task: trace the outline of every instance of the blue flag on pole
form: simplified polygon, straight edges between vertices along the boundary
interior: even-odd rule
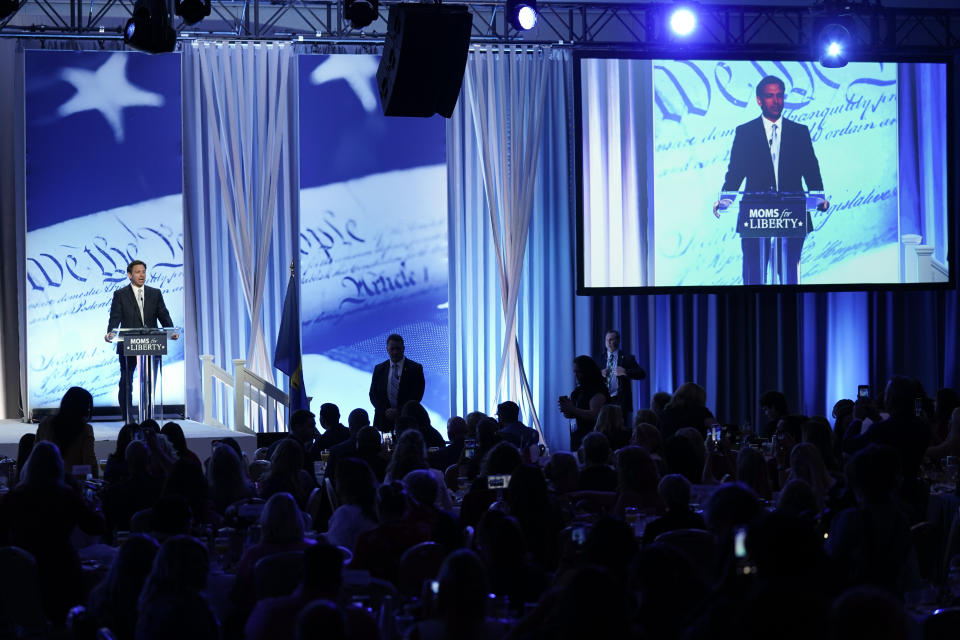
[[[283,312],[274,358],[274,367],[289,376],[290,380],[289,389],[289,407],[291,414],[300,409],[309,409],[309,401],[304,386],[302,367],[302,353],[301,349],[298,287],[294,276],[292,272],[285,296]]]

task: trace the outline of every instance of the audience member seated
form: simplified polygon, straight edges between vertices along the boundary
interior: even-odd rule
[[[358,434],[356,451],[351,455],[366,462],[370,467],[374,474],[378,483],[382,483],[385,477],[388,460],[385,456],[382,447],[382,437],[380,431],[371,426],[364,426]]]
[[[106,577],[90,592],[87,609],[100,626],[109,628],[117,640],[133,640],[137,621],[137,606],[139,597],[147,578],[151,571],[159,546],[156,540],[149,536],[141,534],[134,534],[121,545]]]
[[[709,593],[699,576],[698,568],[693,566],[690,559],[678,550],[662,544],[655,543],[640,549],[630,565],[630,578],[629,585],[639,604],[636,619],[639,626],[640,637],[672,639],[682,637],[682,632],[703,605]]]
[[[794,478],[802,479],[812,488],[817,501],[818,511],[822,511],[827,505],[828,497],[834,489],[835,481],[827,469],[820,455],[819,449],[807,441],[794,446],[790,454],[790,467],[787,477],[787,481]]]
[[[777,501],[776,511],[795,518],[813,522],[820,511],[816,495],[813,489],[805,480],[795,478],[788,481],[781,491]]]
[[[429,455],[430,464],[434,468],[444,471],[451,465],[457,464],[461,457],[467,435],[468,429],[466,422],[462,417],[454,416],[447,421],[447,436],[450,443],[435,453]]]
[[[501,621],[487,617],[488,584],[483,565],[475,553],[462,548],[450,554],[444,562],[438,575],[437,618],[420,622],[412,629],[408,637],[412,640],[439,640],[455,638],[465,640],[492,640],[502,638],[507,629]]]
[[[512,444],[501,442],[490,450],[483,460],[479,475],[474,479],[468,491],[463,498],[460,511],[460,525],[464,527],[469,526],[476,528],[482,515],[497,498],[497,492],[488,488],[488,475],[509,475],[523,462],[520,453]]]
[[[658,491],[666,509],[666,513],[661,517],[647,524],[644,530],[642,541],[644,545],[651,544],[657,536],[664,532],[682,529],[706,529],[703,517],[691,510],[689,505],[691,484],[682,474],[671,474],[662,478],[658,486]]]
[[[99,478],[99,467],[94,448],[94,436],[92,427],[89,423],[93,409],[93,398],[90,392],[80,387],[70,387],[63,396],[57,413],[42,420],[38,427],[36,441],[50,441],[56,444],[61,454],[66,475],[73,475],[73,466],[84,465],[90,468],[89,472],[95,478]]]
[[[358,435],[363,428],[370,425],[369,413],[360,407],[350,412],[348,419],[348,437],[341,442],[329,448],[329,453],[325,476],[334,480],[336,474],[336,468],[337,462],[345,457],[356,455]],[[377,441],[379,447],[379,431]]]
[[[367,463],[357,458],[347,457],[338,462],[336,474],[336,489],[339,505],[330,517],[326,537],[331,544],[341,546],[353,551],[358,535],[377,527],[376,507],[377,493],[377,482],[372,471]]]
[[[419,523],[413,523],[407,518],[408,502],[406,491],[400,482],[381,485],[378,491],[378,526],[358,536],[351,568],[369,571],[372,576],[390,581],[396,585],[400,558],[405,550],[418,543],[426,541],[430,538],[430,530]]]
[[[766,460],[761,452],[748,446],[743,446],[737,454],[737,468],[736,477],[737,481],[751,487],[760,499],[768,501],[772,498],[771,484]]]
[[[762,438],[772,438],[776,432],[780,420],[789,414],[788,404],[786,397],[782,392],[775,390],[771,390],[763,393],[760,397],[759,402],[766,421],[757,434]]]
[[[278,493],[288,493],[295,499],[297,504],[301,509],[305,509],[311,490],[316,486],[312,474],[304,470],[304,448],[292,438],[284,438],[278,441],[277,446],[271,457],[271,465],[270,469],[263,478],[260,485],[260,497],[266,500]]]
[[[847,590],[840,594],[833,603],[830,619],[831,625],[831,637],[838,640],[846,638],[868,638],[872,640],[906,640],[910,637],[907,618],[901,601],[885,590],[869,586],[859,586]]]
[[[841,467],[840,463],[841,459],[835,456],[836,447],[834,435],[828,421],[823,416],[813,416],[801,426],[802,442],[811,444],[816,447],[827,470],[832,473],[840,471]]]
[[[669,438],[680,429],[686,427],[692,427],[700,433],[701,442],[705,439],[708,426],[715,421],[713,414],[706,406],[706,390],[698,384],[691,382],[687,382],[678,387],[671,400],[660,415],[659,428],[665,440]]]
[[[48,619],[56,625],[62,625],[70,608],[82,602],[82,578],[79,558],[70,540],[71,534],[76,527],[89,534],[101,534],[105,530],[103,518],[74,491],[64,483],[64,464],[56,444],[46,441],[38,441],[33,448],[20,483],[6,494],[0,502],[0,546],[10,545],[19,547],[32,554],[36,562],[43,609]]]
[[[733,558],[735,530],[750,523],[763,509],[762,504],[753,490],[743,483],[730,483],[719,486],[707,499],[704,510],[704,520],[708,531],[714,534],[717,541],[718,558]],[[714,577],[719,577],[727,567],[717,566]]]
[[[488,416],[484,413],[480,411],[471,411],[464,418],[467,425],[467,438],[472,438],[476,439],[478,436],[478,432],[477,428],[480,421]]]
[[[609,404],[600,408],[594,430],[605,435],[611,449],[615,451],[629,444],[632,433],[625,425],[622,410],[618,405]]]
[[[316,416],[307,409],[299,409],[291,414],[288,427],[289,432],[287,437],[279,439],[270,445],[268,458],[272,460],[278,448],[283,442],[292,441],[301,447],[301,467],[312,476],[313,472],[313,458],[311,454],[314,442],[319,434],[316,424]]]
[[[580,490],[591,491],[616,491],[618,481],[616,472],[608,465],[611,453],[611,447],[606,436],[601,432],[596,431],[587,434],[583,440],[583,451],[585,466],[580,472],[579,481]]]
[[[659,417],[657,413],[651,409],[638,409],[633,416],[632,426],[635,432],[637,426],[643,424],[649,424],[655,428],[659,421]]]
[[[217,640],[220,636],[220,624],[205,594],[209,569],[209,562],[206,548],[197,539],[187,536],[176,536],[163,543],[158,552],[152,570],[146,580],[139,601],[135,637],[139,640],[168,640],[173,637],[182,640]]]
[[[437,494],[436,506],[441,509],[448,510],[452,509],[452,499],[446,485],[442,471],[431,467],[428,462],[425,442],[420,432],[414,429],[408,429],[401,434],[395,448],[391,459],[387,466],[384,482],[389,483],[397,480],[401,480],[410,472],[416,470],[426,470],[434,475],[438,487],[442,489]]]
[[[349,637],[347,631],[347,621],[344,611],[334,602],[324,599],[313,601],[306,605],[296,618],[295,625],[294,640],[310,640],[321,637],[325,640],[344,640]]]
[[[636,554],[638,547],[633,526],[621,520],[607,516],[603,516],[594,523],[589,532],[584,543],[584,555],[583,559],[586,563],[602,567],[618,580],[625,589],[627,585],[628,578],[629,560]]]
[[[490,581],[491,592],[508,598],[512,611],[522,610],[523,604],[537,602],[549,585],[548,573],[527,559],[527,546],[520,525],[515,518],[499,510],[488,510],[481,519],[476,531],[475,542],[476,550],[484,565]]]
[[[950,388],[942,388],[937,391],[935,399],[933,428],[932,429],[931,446],[943,442],[947,437],[950,430],[950,422],[955,410],[960,406],[960,395],[954,390]]]
[[[663,508],[663,503],[657,492],[659,477],[656,467],[647,452],[640,447],[630,446],[620,450],[617,455],[617,463],[618,485],[613,513],[618,517],[622,518],[627,507],[633,507],[641,511],[661,512]]]
[[[402,408],[400,413],[401,417],[414,418],[417,428],[423,438],[426,447],[435,447],[440,448],[444,447],[446,443],[440,433],[431,425],[429,415],[425,408],[418,402],[410,399]]]
[[[506,492],[506,500],[509,512],[520,524],[525,540],[536,541],[528,550],[535,562],[544,570],[551,571],[557,567],[559,550],[557,546],[558,535],[564,525],[559,512],[551,503],[548,497],[546,482],[538,466],[524,463],[513,470],[509,486]]]
[[[319,460],[321,451],[327,451],[350,438],[350,430],[340,423],[340,411],[338,406],[332,403],[322,403],[319,414],[320,426],[323,430],[322,434],[315,439],[309,453],[311,460]]]
[[[440,493],[447,493],[446,484],[438,483],[433,469],[418,469],[408,473],[403,479],[412,502],[409,506],[410,510],[410,520],[421,523],[430,530],[430,540],[443,546],[447,551],[451,551],[462,546],[462,534],[456,517],[451,512],[437,508],[437,503],[441,500]]]
[[[207,471],[211,496],[217,513],[224,515],[229,506],[240,500],[254,497],[256,493],[254,485],[247,477],[241,461],[232,448],[222,444],[214,447]]]
[[[200,467],[187,460],[178,460],[173,466],[168,474],[161,493],[163,497],[177,496],[183,498],[189,506],[195,523],[204,524],[217,524],[219,519],[210,496],[207,482]]]
[[[925,519],[927,489],[919,481],[919,470],[930,439],[930,426],[924,418],[915,415],[915,399],[925,397],[922,388],[916,380],[902,376],[892,376],[884,392],[884,405],[889,415],[887,419],[872,425],[867,432],[847,442],[844,449],[851,454],[871,443],[890,446],[898,453],[900,460],[900,470],[902,474],[902,484],[898,491],[898,498],[902,504],[911,506],[908,516],[911,523]]]
[[[689,439],[676,434],[664,440],[663,449],[663,457],[667,468],[673,473],[683,474],[693,485],[701,482],[704,465],[697,450],[697,446],[691,443]],[[699,445],[699,449],[703,450],[703,445]]]
[[[555,499],[559,500],[574,492],[579,491],[579,470],[576,456],[569,452],[561,451],[552,454],[544,469],[546,479]]]
[[[631,444],[643,447],[652,455],[660,455],[663,440],[659,430],[653,423],[645,422],[640,422],[635,425],[631,440]]]
[[[909,523],[893,500],[893,492],[899,483],[900,469],[900,457],[894,448],[884,445],[870,444],[853,456],[847,467],[848,481],[858,503],[857,507],[844,510],[835,517],[825,547],[836,563],[839,573],[851,585],[869,584],[881,587],[899,595],[918,586],[919,570],[910,535]]]
[[[272,640],[276,638],[293,638],[298,613],[314,600],[324,600],[336,603],[341,601],[342,570],[343,556],[337,548],[328,544],[320,543],[303,551],[304,571],[302,580],[293,593],[287,596],[268,598],[258,602],[250,615],[245,628],[245,636],[247,640]],[[356,614],[368,619],[368,624],[373,624],[363,611]],[[322,637],[328,637],[325,632]]]
[[[521,450],[538,443],[540,438],[537,431],[523,424],[520,420],[520,407],[512,401],[506,401],[498,405],[497,416],[500,427],[499,433],[502,440],[509,442]]]
[[[650,410],[656,414],[657,418],[657,422],[652,424],[657,424],[659,427],[659,418],[667,406],[672,400],[672,394],[662,391],[652,394],[650,405]]]
[[[15,485],[19,483],[21,479],[25,465],[36,442],[36,434],[28,432],[22,435],[18,443],[18,449],[16,463],[16,476],[13,483]]]
[[[182,428],[176,423],[171,421],[163,425],[160,432],[168,441],[173,447],[179,459],[184,459],[193,462],[199,466],[201,462],[200,458],[188,448]]]
[[[926,451],[926,457],[935,461],[940,460],[948,456],[960,456],[960,408],[955,408],[950,418],[946,436],[940,444],[930,447]]]
[[[304,537],[304,523],[302,514],[292,496],[285,493],[279,493],[272,496],[267,502],[261,514],[260,521],[261,530],[259,542],[247,548],[237,564],[235,581],[229,598],[236,606],[236,610],[242,618],[248,615],[256,599],[256,587],[254,577],[254,569],[257,562],[265,557],[290,551],[302,551],[314,545],[315,541]]]
[[[474,479],[481,471],[481,466],[487,455],[501,440],[499,432],[499,425],[495,419],[484,417],[478,421],[477,427],[476,448],[472,458],[462,460],[467,466],[467,475],[470,479]],[[464,455],[468,454],[465,448]]]
[[[103,512],[111,531],[130,530],[130,519],[136,512],[152,507],[162,492],[163,484],[161,480],[150,475],[149,470],[150,462],[148,449],[144,442],[137,440],[129,442],[124,458],[128,477],[108,486],[102,495]]]

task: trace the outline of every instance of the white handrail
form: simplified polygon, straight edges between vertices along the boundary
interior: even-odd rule
[[[286,431],[285,415],[289,402],[288,394],[246,368],[246,361],[242,359],[233,360],[234,371],[232,375],[214,363],[214,355],[200,355],[202,363],[202,387],[204,410],[204,424],[247,433]],[[233,417],[226,415],[232,406]],[[232,393],[232,403],[226,400]]]

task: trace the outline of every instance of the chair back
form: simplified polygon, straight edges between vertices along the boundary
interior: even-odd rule
[[[714,568],[716,560],[716,541],[714,535],[706,530],[696,529],[680,529],[665,532],[656,537],[654,542],[668,546],[686,555],[702,577],[709,578]]]
[[[935,610],[926,620],[923,626],[923,636],[924,640],[955,640],[960,634],[960,607],[952,607]]]
[[[131,533],[150,533],[152,525],[152,508],[147,508],[133,514],[130,519],[130,529]]]
[[[331,510],[331,512],[336,510],[339,504],[333,485],[329,477],[324,477],[324,488]]]
[[[435,542],[427,541],[415,545],[406,550],[401,557],[399,564],[398,579],[399,592],[405,597],[414,598],[421,595],[424,581],[435,579],[447,554],[445,548]]]
[[[378,612],[385,597],[390,596],[396,603],[398,595],[396,587],[388,581],[370,576],[367,571],[344,571],[343,578],[342,592],[345,600],[350,601],[362,600],[366,606]]]
[[[302,579],[304,571],[303,550],[283,552],[264,557],[257,562],[254,567],[255,590],[257,601],[265,598],[289,595],[293,592]]]
[[[20,548],[11,546],[0,548],[0,564],[10,577],[15,575],[15,579],[0,581],[0,631],[19,627],[21,633],[16,637],[46,637],[48,624],[42,609],[36,562],[32,554]]]

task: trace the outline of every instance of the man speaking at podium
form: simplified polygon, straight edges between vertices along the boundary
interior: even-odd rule
[[[110,342],[116,337],[115,328],[153,328],[174,326],[165,304],[161,291],[156,288],[145,286],[146,274],[146,264],[139,260],[133,260],[127,267],[127,275],[131,284],[114,292],[105,341]],[[132,410],[132,380],[137,361],[137,357],[120,355],[122,346],[118,343],[117,348],[121,372],[118,397],[124,423],[130,422],[134,417]],[[171,339],[177,339],[178,335],[172,334]]]
[[[742,182],[746,179],[744,191],[753,192],[773,191],[799,193],[805,191],[824,191],[818,162],[814,152],[809,131],[806,126],[781,117],[784,106],[785,84],[779,77],[770,75],[763,78],[756,87],[756,97],[762,116],[737,127],[731,151],[729,164],[722,191],[738,191]],[[781,264],[785,265],[785,273],[781,274],[781,284],[799,284],[799,266],[804,238],[745,238],[741,237],[743,260],[742,272],[744,285],[764,284],[764,276],[774,243],[780,243],[778,248],[786,255]],[[721,200],[714,204],[714,214],[719,218],[721,209],[728,207],[731,201]],[[822,198],[817,207],[821,211],[825,211],[830,204]],[[810,217],[807,213],[806,222],[808,232],[812,229]]]

